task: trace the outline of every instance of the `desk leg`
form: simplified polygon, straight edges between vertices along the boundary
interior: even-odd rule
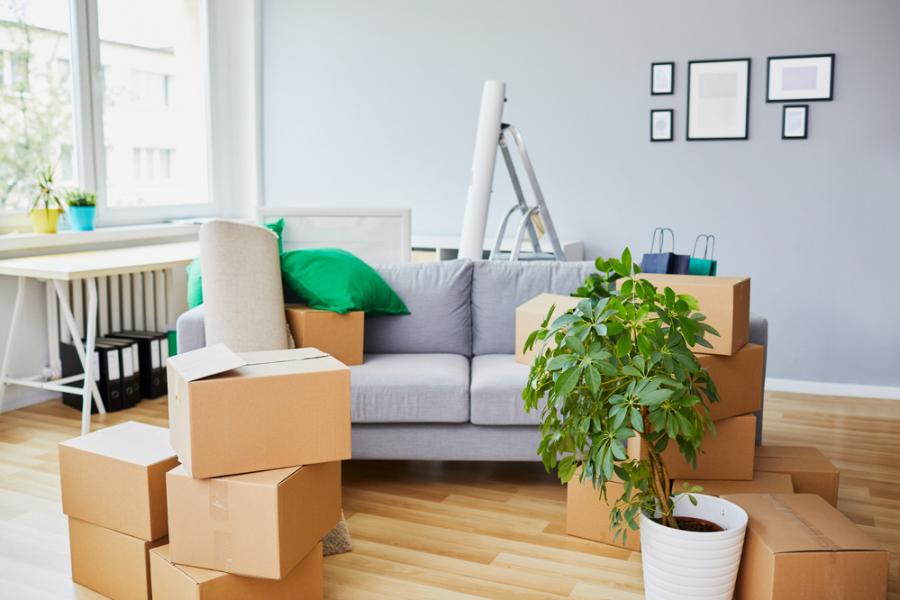
[[[86,375],[88,363],[92,363],[92,354],[86,355],[70,304],[64,287],[65,283],[54,279],[54,284],[62,313],[67,326],[71,335],[71,342],[74,346]],[[100,413],[105,415],[106,411],[92,374],[89,381],[95,403]],[[96,285],[93,279],[88,282],[89,305],[93,290],[94,303],[93,318],[96,328]],[[93,354],[93,338],[92,341],[92,352]]]
[[[93,373],[93,357],[95,348],[97,319],[97,309],[98,301],[96,280],[91,278],[85,281],[88,289],[88,315],[86,329],[86,341],[85,355],[86,359],[83,364],[84,377],[82,395],[82,421],[81,434],[84,435],[90,432],[91,402],[92,390],[94,382]]]
[[[14,346],[15,331],[21,311],[24,300],[26,284],[26,277],[18,277],[16,298],[14,304],[9,330],[4,353],[0,367],[0,412],[2,412],[2,407],[6,386],[6,379],[11,356]]]

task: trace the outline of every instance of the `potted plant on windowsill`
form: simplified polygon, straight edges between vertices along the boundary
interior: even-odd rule
[[[537,451],[548,471],[555,468],[562,483],[577,475],[593,484],[602,499],[611,504],[610,526],[618,537],[640,528],[646,598],[732,598],[747,520],[745,511],[720,498],[698,494],[700,487],[688,486],[682,492],[674,491],[662,454],[673,443],[689,463],[695,464],[705,432],[715,429],[707,408],[719,399],[707,371],[699,365],[691,349],[692,345],[711,346],[704,336],[718,334],[705,321],[694,298],[677,294],[671,289],[658,290],[649,282],[634,276],[640,272],[627,248],[619,259],[596,259],[596,269],[574,295],[584,297],[575,308],[553,319],[553,306],[541,326],[526,339],[526,351],[540,343],[523,395],[526,411],[540,410],[542,438]],[[623,482],[621,498],[606,498],[607,482]]]
[[[37,175],[36,180],[37,191],[29,209],[29,216],[35,233],[47,233],[52,234],[56,233],[59,214],[64,209],[54,185],[53,167],[48,167]]]
[[[73,230],[84,231],[90,231],[94,229],[94,225],[96,201],[95,194],[81,190],[73,190],[66,193],[65,198],[68,209],[69,218]]]

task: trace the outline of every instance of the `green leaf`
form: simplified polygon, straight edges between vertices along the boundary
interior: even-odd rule
[[[628,336],[621,336],[617,341],[615,346],[616,356],[625,356],[630,350],[632,345],[631,340]]]
[[[576,337],[572,335],[568,335],[564,341],[566,346],[579,355],[585,354],[585,349],[584,345],[581,340]]]
[[[574,389],[579,381],[581,368],[577,367],[572,367],[562,372],[562,373],[557,380],[554,388],[554,392],[557,397],[567,397]]]
[[[643,420],[640,413],[638,409],[633,408],[629,411],[630,413],[630,417],[631,425],[634,430],[639,432],[643,432]]]

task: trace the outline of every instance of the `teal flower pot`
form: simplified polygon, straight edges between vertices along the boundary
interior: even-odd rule
[[[95,206],[69,206],[68,211],[72,229],[80,231],[90,231],[94,229]]]

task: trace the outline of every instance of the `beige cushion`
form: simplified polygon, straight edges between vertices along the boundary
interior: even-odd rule
[[[214,220],[204,224],[199,232],[201,261],[203,272],[202,282],[204,303],[206,345],[222,343],[237,352],[284,349],[288,347],[287,327],[284,312],[282,281],[276,235],[265,227],[222,220]]]

